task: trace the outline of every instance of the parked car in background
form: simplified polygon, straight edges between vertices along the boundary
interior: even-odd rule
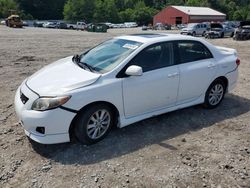
[[[113,28],[125,28],[125,24],[124,23],[121,23],[117,24],[113,24]]]
[[[77,28],[77,27],[76,23],[67,23],[67,28],[73,30]]]
[[[49,22],[45,22],[43,25],[44,28],[57,28],[57,22],[47,21]]]
[[[171,25],[168,24],[156,23],[153,28],[155,30],[171,30]]]
[[[187,24],[178,24],[177,23],[176,28],[180,30],[187,27]]]
[[[77,22],[76,25],[76,29],[79,30],[85,30],[87,26],[88,25],[84,22]]]
[[[249,40],[250,38],[250,21],[241,21],[239,27],[235,30],[234,39],[237,40]]]
[[[57,22],[56,27],[56,28],[61,29],[67,29],[67,24],[64,22]]]
[[[67,142],[73,137],[84,144],[93,144],[103,139],[109,132],[113,126],[123,127],[136,122],[161,114],[199,104],[211,109],[217,107],[222,101],[226,92],[230,91],[236,86],[238,75],[238,67],[240,63],[236,50],[228,48],[215,46],[200,38],[170,34],[138,34],[117,37],[102,43],[82,54],[64,58],[42,69],[25,80],[17,90],[15,97],[15,109],[26,135],[36,142],[47,144]]]
[[[225,36],[229,37],[233,37],[234,36],[235,28],[234,28],[229,25],[223,25],[225,24],[222,25],[223,27],[224,38]]]
[[[181,29],[181,32],[179,33],[183,34],[195,36],[197,35],[204,36],[206,31],[208,30],[208,24],[206,23],[192,23],[188,24],[186,28]]]
[[[27,26],[25,27],[29,26],[29,25],[27,21],[23,21],[23,26]]]
[[[104,24],[109,28],[107,29],[112,28],[113,28],[113,24],[109,22],[105,22]]]
[[[241,24],[240,23],[239,21],[226,21],[221,24],[226,25],[233,28],[239,28],[237,27]]]
[[[148,26],[144,25],[142,27],[143,32],[144,31],[145,31],[149,29]]]
[[[138,24],[135,22],[125,22],[124,24],[126,28],[131,28],[138,27]]]
[[[226,36],[229,37],[233,37],[234,33],[234,28],[230,27],[226,25],[222,25],[221,23],[211,23],[209,29],[205,34],[205,37],[208,38],[222,38]]]
[[[6,21],[5,20],[1,20],[0,25],[6,25]]]
[[[47,22],[44,21],[34,21],[33,24],[34,27],[43,27],[43,24]]]

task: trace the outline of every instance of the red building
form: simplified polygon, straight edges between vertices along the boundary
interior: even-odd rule
[[[226,20],[226,15],[222,13],[207,7],[200,7],[180,6],[168,6],[157,14],[154,17],[153,22],[155,26],[156,23],[160,23],[174,25],[181,24],[194,23],[205,22],[209,22],[213,21],[216,22],[220,21],[221,22]]]

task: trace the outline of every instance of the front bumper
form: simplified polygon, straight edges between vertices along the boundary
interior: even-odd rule
[[[15,109],[17,116],[23,127],[26,135],[36,142],[43,144],[53,144],[66,142],[70,142],[69,129],[70,125],[72,121],[76,114],[62,109],[58,108],[52,110],[44,111],[43,112],[31,110],[32,103],[36,100],[39,96],[33,92],[27,87],[24,82],[18,89],[16,93],[15,100]],[[28,100],[24,105],[20,98],[21,91],[28,99]],[[44,134],[37,131],[37,127],[44,127],[45,131]]]
[[[192,35],[193,31],[181,31],[180,34],[185,35]]]

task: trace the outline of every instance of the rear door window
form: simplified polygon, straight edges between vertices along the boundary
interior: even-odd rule
[[[206,46],[205,47],[202,43],[195,41],[178,41],[177,44],[177,50],[178,54],[177,54],[179,61],[179,63],[185,63],[202,60],[206,59],[213,58],[212,54],[211,53]]]

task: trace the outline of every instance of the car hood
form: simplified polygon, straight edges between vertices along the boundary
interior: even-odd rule
[[[59,60],[45,67],[34,74],[28,79],[26,83],[30,88],[41,96],[58,95],[62,94],[62,93],[93,84],[97,79],[101,77],[101,74],[91,72],[83,69],[74,63],[72,61],[72,56]]]
[[[184,28],[180,30],[184,31],[192,31],[194,29],[192,28]]]

